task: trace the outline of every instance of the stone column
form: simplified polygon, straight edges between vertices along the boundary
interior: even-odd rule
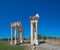
[[[35,37],[35,43],[38,44],[38,40],[37,35],[38,31],[37,33],[37,23],[36,21],[36,26]]]
[[[11,28],[11,46],[13,43],[12,32],[12,27]],[[10,25],[12,26],[12,24]]]
[[[33,23],[31,21],[31,45],[33,42]]]
[[[20,31],[18,34],[18,42],[20,45]]]
[[[16,44],[16,24],[15,27],[15,39],[14,44]]]
[[[22,32],[20,34],[20,43],[23,43],[23,39]]]

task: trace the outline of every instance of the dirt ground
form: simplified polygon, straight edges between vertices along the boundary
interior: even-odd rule
[[[23,44],[26,45],[26,50],[60,50],[60,41],[47,40],[46,39],[46,43],[43,43],[39,45],[34,46],[29,44]]]

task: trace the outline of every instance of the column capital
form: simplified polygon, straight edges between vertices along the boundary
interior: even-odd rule
[[[32,20],[29,22],[34,23],[38,23],[38,20]]]

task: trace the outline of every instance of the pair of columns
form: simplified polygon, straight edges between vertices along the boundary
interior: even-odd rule
[[[17,32],[16,27],[15,25],[14,36],[14,42],[13,39],[13,28],[11,28],[11,46],[13,44],[17,44]],[[19,41],[20,39],[19,43],[23,43],[23,36],[21,31],[19,34]]]
[[[34,22],[32,20],[31,23],[31,44],[35,44],[33,43],[38,44],[37,33],[37,22],[35,22],[35,27],[36,27],[35,31],[33,31],[33,24]]]

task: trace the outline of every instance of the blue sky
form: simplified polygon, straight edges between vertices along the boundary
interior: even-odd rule
[[[28,38],[30,37],[30,16],[33,16],[37,13],[39,13],[40,16],[38,24],[38,33],[44,35],[49,36],[60,37],[60,1],[58,0],[0,0],[0,38],[10,38],[10,24],[11,22],[20,21],[22,22],[22,26],[24,31],[24,35],[27,39]]]

